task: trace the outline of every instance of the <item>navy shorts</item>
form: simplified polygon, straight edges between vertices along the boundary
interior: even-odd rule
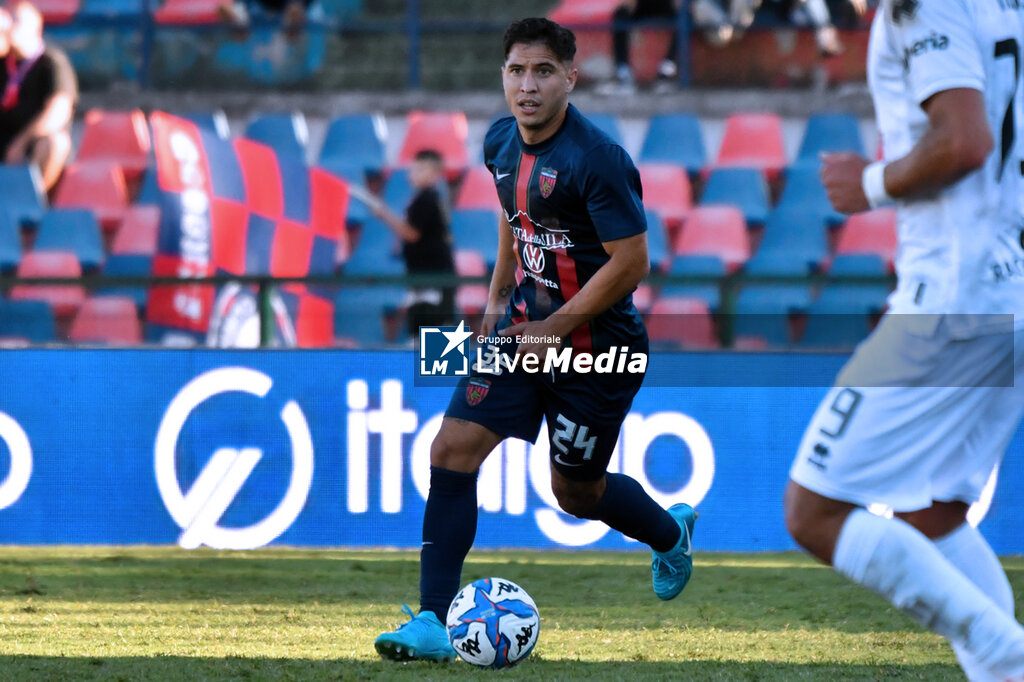
[[[474,372],[461,380],[452,397],[445,416],[477,423],[500,435],[535,442],[539,434],[542,421],[546,417],[552,463],[564,477],[575,480],[597,480],[604,475],[618,439],[621,425],[643,380],[643,374],[619,374],[575,373],[557,374],[506,372],[497,375]]]

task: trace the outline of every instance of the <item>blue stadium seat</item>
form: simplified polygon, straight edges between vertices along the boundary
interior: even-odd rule
[[[807,326],[799,345],[804,347],[846,349],[851,348],[865,338],[870,331],[873,317],[881,313],[885,307],[890,287],[880,284],[845,284],[832,282],[828,284],[809,308]]]
[[[804,211],[821,215],[828,225],[834,227],[841,225],[845,221],[846,216],[832,208],[820,179],[817,162],[813,165],[806,165],[790,167],[785,172],[785,185],[776,207],[794,207]]]
[[[769,190],[763,174],[756,169],[744,168],[719,168],[711,172],[700,200],[700,205],[723,204],[734,205],[740,209],[748,225],[763,224],[767,218],[770,208]]]
[[[8,165],[0,164],[0,204],[23,226],[34,226],[39,223],[48,206],[41,177],[37,168],[33,165]]]
[[[398,286],[374,286],[370,287],[342,287],[335,297],[334,329],[336,338],[348,339],[354,341],[361,347],[380,347],[396,341],[404,335],[404,329],[396,330],[398,334],[389,334],[385,318],[389,315],[393,315],[401,309],[407,292],[405,288]]]
[[[498,215],[493,211],[482,209],[463,209],[453,211],[451,217],[451,231],[453,239],[453,248],[462,249],[471,249],[482,254],[489,267],[493,265],[498,251]]]
[[[34,251],[69,251],[74,253],[85,270],[98,268],[104,262],[104,250],[99,224],[92,212],[85,209],[52,209],[44,215],[39,227],[34,246]]]
[[[723,260],[717,256],[699,255],[676,255],[672,260],[668,273],[669,277],[698,277],[715,278],[720,281],[711,281],[707,283],[679,284],[671,284],[664,287],[660,293],[660,297],[681,298],[696,298],[705,301],[712,312],[717,311],[721,303],[720,279],[726,276],[727,268]]]
[[[362,225],[357,243],[348,260],[344,263],[343,270],[346,275],[405,275],[404,262],[400,254],[398,239],[390,229],[377,218],[372,217]]]
[[[839,254],[833,260],[829,269],[829,276],[855,275],[860,276],[873,276],[882,277],[888,275],[888,268],[883,258],[877,254],[867,253],[854,253],[850,254]]]
[[[681,165],[692,175],[698,173],[706,164],[706,153],[698,117],[690,113],[657,114],[651,118],[638,161],[645,163],[671,163]]]
[[[180,117],[190,121],[197,125],[201,131],[212,134],[221,139],[227,140],[231,138],[230,130],[226,114],[223,110],[218,110],[211,112],[193,112],[181,115]]]
[[[44,301],[34,300],[0,300],[0,337],[12,337],[25,339],[34,343],[42,343],[56,340],[56,330],[54,313],[50,305]]]
[[[0,272],[9,272],[15,270],[20,263],[22,258],[20,225],[5,207],[0,206]]]
[[[308,142],[308,129],[304,115],[300,111],[291,113],[269,113],[256,115],[248,124],[245,130],[244,137],[271,147],[280,155],[286,155],[295,157],[305,162]]]
[[[622,145],[624,139],[616,116],[612,114],[597,112],[599,113],[588,113],[587,118],[595,125],[609,136],[617,144]]]
[[[645,213],[647,225],[648,254],[652,270],[660,270],[666,268],[669,264],[670,256],[667,229],[656,211],[646,208]]]
[[[144,172],[138,194],[136,199],[136,203],[157,205],[161,205],[161,193],[159,189],[156,166],[155,165]]]
[[[864,147],[860,132],[859,121],[855,116],[845,113],[818,113],[809,117],[796,160],[797,164],[818,164],[820,152],[852,152],[864,156]]]
[[[826,230],[823,219],[814,213],[792,206],[780,206],[769,213],[762,241],[757,253],[744,265],[745,272],[752,275],[807,275],[818,270],[821,262],[827,256],[827,243]]]
[[[771,348],[790,345],[790,333],[789,314],[806,311],[810,304],[809,286],[795,284],[752,284],[744,287],[736,299],[733,322],[733,332],[736,337],[754,337],[763,338]]]
[[[386,126],[383,116],[379,114],[351,114],[334,118],[330,121],[324,142],[319,154],[320,163],[325,166],[330,162],[342,160],[362,167],[365,172],[379,173],[384,167],[386,162],[385,154]]]
[[[144,9],[142,0],[82,0],[77,16],[82,18],[93,19],[127,19],[140,17]]]
[[[102,270],[103,276],[147,276],[152,274],[152,257],[147,255],[136,255],[112,254],[107,258]],[[98,294],[130,297],[140,311],[145,310],[149,289],[145,286],[124,285],[120,286],[103,287],[97,290]]]

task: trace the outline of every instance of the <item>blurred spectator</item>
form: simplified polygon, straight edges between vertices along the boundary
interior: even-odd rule
[[[34,162],[39,167],[46,189],[50,190],[57,183],[71,149],[70,129],[78,93],[76,76],[67,55],[58,48],[46,45],[42,37],[43,21],[41,13],[29,2],[21,1],[11,4],[0,20],[0,52],[7,67],[0,70],[0,150],[4,163]]]
[[[217,8],[222,20],[240,29],[247,29],[250,24],[250,18],[254,11],[268,16],[279,17],[286,32],[295,32],[305,24],[307,13],[311,0],[226,0]]]
[[[824,0],[764,0],[767,9],[774,10],[783,21],[798,25],[810,25],[814,29],[819,52],[825,56],[833,56],[841,53],[843,49],[828,3]],[[867,0],[844,0],[850,9],[859,17],[863,17],[867,10]],[[755,11],[761,0],[753,0],[752,4]],[[752,0],[742,0],[747,3]]]
[[[438,187],[445,177],[442,156],[435,150],[421,150],[415,155],[409,170],[409,177],[415,193],[406,209],[404,218],[392,211],[381,200],[370,204],[371,211],[402,239],[406,271],[410,274],[455,274],[452,250],[452,238],[449,228],[449,213]],[[407,320],[410,335],[418,339],[418,326],[455,325],[455,287],[414,288],[408,297]]]

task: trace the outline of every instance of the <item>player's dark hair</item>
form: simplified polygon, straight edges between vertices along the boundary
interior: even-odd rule
[[[546,18],[525,18],[509,25],[504,35],[503,43],[504,55],[506,61],[514,44],[542,44],[549,48],[560,61],[570,63],[574,60],[576,49],[576,37],[572,31]]]
[[[425,161],[440,164],[442,163],[442,157],[440,153],[433,149],[423,149],[416,152],[413,158],[416,161]]]

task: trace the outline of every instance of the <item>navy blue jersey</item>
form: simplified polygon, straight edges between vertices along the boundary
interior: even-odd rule
[[[625,151],[570,104],[563,124],[555,134],[537,145],[524,144],[514,117],[509,116],[494,122],[486,134],[483,160],[495,179],[498,196],[515,238],[517,261],[517,286],[511,297],[508,313],[513,322],[544,319],[573,297],[609,258],[601,243],[645,233],[646,226],[639,172]],[[618,345],[636,345],[647,336],[630,294],[572,334],[571,345],[580,350],[599,350]]]

